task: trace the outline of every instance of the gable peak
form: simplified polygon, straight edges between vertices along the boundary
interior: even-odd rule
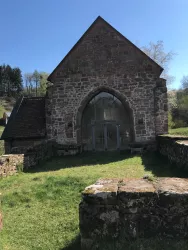
[[[63,59],[48,77],[48,81],[51,81],[54,74],[59,67],[64,61],[68,56],[79,44],[95,25],[96,24],[101,21],[111,29],[112,29],[121,37],[132,46],[137,50],[143,55],[149,59],[151,63],[156,65],[159,69],[160,73],[162,73],[163,69],[160,65],[159,65],[152,59],[147,55],[139,48],[134,44],[118,31],[109,23],[99,15],[89,27],[84,33],[74,46],[72,48]]]

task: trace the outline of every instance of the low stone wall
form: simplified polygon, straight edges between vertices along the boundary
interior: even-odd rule
[[[28,149],[26,153],[24,155],[24,168],[29,168],[39,164],[40,162],[45,161],[51,158],[55,155],[56,150],[53,142],[44,142],[40,144],[39,144]]]
[[[12,154],[4,155],[0,156],[0,177],[4,177],[15,174],[18,172],[29,168],[37,165],[41,162],[47,160],[51,158],[55,155],[55,151],[53,142],[44,142],[42,143],[34,146],[27,149],[27,151],[23,154],[15,153],[18,151],[16,151]]]
[[[4,155],[0,156],[0,177],[4,177],[15,174],[17,171],[22,170],[19,168],[23,168],[24,158],[24,154],[10,154],[8,155]]]
[[[80,205],[80,225],[82,250],[89,250],[102,249],[106,242],[116,245],[116,249],[122,249],[122,241],[125,245],[125,240],[130,240],[138,238],[146,238],[158,236],[163,237],[169,237],[184,238],[188,237],[188,213],[188,179],[172,178],[159,178],[150,182],[148,179],[102,179],[98,181],[93,185],[87,187],[83,193],[83,199]]]
[[[158,150],[162,155],[167,156],[169,160],[171,163],[175,163],[178,167],[188,170],[188,137],[184,137],[166,136],[158,136],[157,140],[158,144]]]

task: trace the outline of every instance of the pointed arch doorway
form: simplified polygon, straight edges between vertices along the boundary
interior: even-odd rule
[[[102,151],[106,150],[110,151],[126,149],[133,138],[132,133],[132,126],[131,117],[129,112],[118,98],[112,94],[107,92],[100,92],[91,99],[87,104],[83,112],[82,119],[81,129],[82,133],[82,142],[84,145],[84,149],[89,151],[90,150]]]

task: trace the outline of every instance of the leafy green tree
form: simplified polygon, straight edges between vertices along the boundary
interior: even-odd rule
[[[177,107],[180,109],[188,110],[188,89],[183,89],[185,90],[181,90],[177,92]]]
[[[22,91],[23,85],[21,70],[17,67],[16,68],[12,68],[10,67],[12,66],[3,64],[3,65],[0,66],[0,92],[1,96],[5,96],[3,95],[10,96],[14,96],[16,97]]]
[[[188,74],[187,76],[183,76],[182,81],[181,79],[182,88],[184,89],[188,88]]]
[[[13,68],[12,71],[10,79],[11,77],[11,91],[12,95],[17,95],[22,92],[23,88],[23,83],[21,71],[19,68]]]
[[[40,96],[44,96],[46,93],[47,81],[48,83],[47,79],[49,75],[48,73],[44,72],[40,72],[40,79],[39,92]]]
[[[45,72],[39,72],[36,70],[32,73],[27,73],[24,75],[25,83],[24,90],[24,94],[28,96],[44,96],[46,94],[47,80],[49,74]]]

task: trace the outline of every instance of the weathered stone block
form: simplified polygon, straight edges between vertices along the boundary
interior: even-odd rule
[[[83,200],[80,205],[80,220],[81,242],[83,249],[102,249],[102,244],[105,242],[115,242],[119,244],[123,239],[128,240],[132,240],[136,238],[161,237],[165,237],[188,238],[188,179],[172,178],[158,178],[152,181],[145,179],[102,179],[98,181],[83,192]],[[109,203],[109,197],[117,197],[113,201],[113,205]],[[92,195],[89,199],[87,195],[88,190],[92,191]],[[100,197],[101,191],[103,195],[102,204],[101,202]],[[121,247],[117,249],[122,249]]]
[[[118,183],[118,188],[117,197],[118,201],[119,209],[121,213],[131,214],[148,213],[152,213],[155,208],[157,196],[156,190],[152,182],[147,181],[149,180],[143,179],[123,179],[122,181]]]

